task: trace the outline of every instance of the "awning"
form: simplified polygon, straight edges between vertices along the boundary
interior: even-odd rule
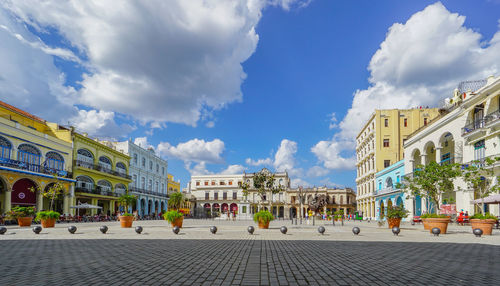
[[[485,198],[473,200],[471,203],[477,204],[480,203],[491,204],[500,203],[500,194],[496,194],[489,196]]]

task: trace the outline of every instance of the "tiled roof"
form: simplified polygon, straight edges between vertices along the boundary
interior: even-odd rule
[[[0,106],[4,107],[23,116],[25,116],[34,120],[38,121],[42,123],[46,123],[44,122],[46,121],[36,116],[22,110],[6,103],[2,101],[0,101]]]

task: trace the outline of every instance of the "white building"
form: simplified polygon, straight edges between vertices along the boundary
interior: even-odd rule
[[[252,219],[252,214],[258,211],[258,205],[264,206],[263,208],[268,209],[268,206],[272,205],[272,210],[269,210],[277,217],[285,217],[284,207],[286,192],[279,193],[274,195],[270,198],[265,197],[263,202],[255,191],[249,190],[248,196],[244,196],[241,185],[244,181],[252,186],[252,181],[253,173],[230,175],[208,175],[192,176],[189,187],[192,195],[196,198],[197,214],[204,213],[220,213],[222,217],[225,217],[228,211],[232,213],[236,212],[237,219]],[[290,187],[290,182],[287,172],[275,173],[276,184],[281,184],[286,189]]]
[[[157,156],[152,148],[145,149],[129,140],[122,142],[113,142],[117,149],[125,153],[131,157],[129,173],[133,180],[129,187],[131,193],[138,196],[137,205],[138,214],[142,216],[147,215],[158,214],[162,211],[167,210],[167,173],[168,162]]]
[[[418,165],[424,165],[434,161],[443,164],[450,162],[468,164],[477,160],[483,163],[486,157],[495,157],[500,155],[500,77],[490,76],[487,80],[470,82],[464,82],[455,90],[453,99],[447,100],[446,111],[440,116],[431,122],[424,128],[418,131],[408,138],[404,145],[405,174],[411,174]],[[445,195],[440,203],[455,204],[456,209],[467,211],[471,214],[475,213],[473,204],[471,202],[474,198],[474,194],[461,179],[456,179],[455,184],[455,192]],[[419,215],[428,209],[425,200],[417,197],[406,201],[406,206],[413,215]],[[499,216],[498,205],[491,205],[489,211]],[[500,175],[500,163],[494,166],[495,176]]]

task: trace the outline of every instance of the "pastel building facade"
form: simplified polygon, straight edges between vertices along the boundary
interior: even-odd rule
[[[157,215],[162,212],[167,210],[167,205],[168,197],[167,193],[168,181],[168,162],[156,155],[155,150],[151,148],[145,149],[129,140],[122,142],[113,142],[112,144],[119,150],[130,156],[130,169],[129,173],[132,180],[129,185],[130,194],[137,195],[137,202],[136,209],[139,216],[153,215]]]
[[[398,187],[398,183],[401,183],[404,177],[405,172],[404,165],[404,159],[376,173],[375,177],[376,185],[375,197],[376,209],[376,220],[384,220],[387,213],[387,209],[392,206],[405,206],[405,201],[406,197],[405,192]],[[421,210],[421,206],[417,206],[417,210]]]
[[[454,92],[453,98],[447,99],[444,108],[445,112],[425,128],[414,134],[405,142],[405,172],[408,176],[420,165],[425,165],[431,162],[437,162],[441,164],[455,163],[464,164],[484,164],[486,158],[500,157],[500,78],[491,76],[485,80],[463,82]],[[467,211],[473,215],[476,211],[475,206],[470,202],[478,196],[460,179],[455,179],[455,190],[443,195],[440,204],[451,204],[455,209]],[[413,206],[422,205],[422,212],[430,212],[432,205],[422,198],[411,197],[407,202],[407,207],[413,215],[419,215],[419,211]],[[500,216],[498,205],[486,206],[487,210]],[[500,175],[500,164],[496,163],[492,168],[495,177]],[[492,183],[498,183],[494,178]]]
[[[48,122],[42,119],[10,105],[0,101],[0,214],[10,211],[13,206],[34,206],[37,211],[49,208],[49,199],[43,198],[41,190],[45,190],[58,181],[65,190],[65,194],[55,201],[54,209],[62,214],[69,214],[71,201],[74,194],[72,174],[72,143],[70,130],[57,124]]]

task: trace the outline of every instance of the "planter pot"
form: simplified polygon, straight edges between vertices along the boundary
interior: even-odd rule
[[[424,230],[430,230],[429,226],[426,222],[426,219],[424,218],[420,220],[422,221],[424,228]]]
[[[18,225],[21,227],[30,227],[32,222],[32,218],[30,217],[18,217],[17,222],[18,220]]]
[[[176,227],[182,228],[183,222],[183,218],[185,217],[181,217],[177,219],[172,222],[171,223],[172,227],[178,226]]]
[[[119,216],[120,224],[122,228],[131,228],[134,218],[133,216]]]
[[[387,220],[388,224],[388,228],[391,229],[396,226],[399,227],[400,227],[401,218],[388,218]]]
[[[47,219],[41,219],[41,223],[43,228],[51,228],[55,226],[56,221],[57,220],[53,218],[49,218]]]
[[[492,219],[471,219],[470,221],[473,230],[477,228],[481,229],[483,231],[483,235],[491,235],[493,226],[496,222],[496,220]]]
[[[258,227],[261,229],[268,229],[269,227],[270,221],[266,222],[260,221],[258,223]]]
[[[450,218],[448,217],[446,218],[426,218],[424,224],[424,229],[426,224],[427,225],[427,229],[431,232],[434,227],[440,228],[441,234],[446,234],[447,230],[448,223],[450,222]]]

